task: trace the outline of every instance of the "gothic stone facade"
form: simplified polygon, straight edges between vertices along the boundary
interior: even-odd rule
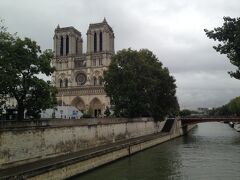
[[[59,106],[61,104],[74,106],[80,110],[78,111],[86,112],[89,110],[96,116],[102,115],[107,106],[110,106],[110,101],[104,90],[102,79],[103,79],[103,73],[108,67],[110,63],[112,55],[114,54],[114,32],[105,19],[100,23],[90,24],[87,33],[87,52],[83,54],[83,42],[81,33],[73,27],[66,27],[60,28],[59,26],[55,29],[54,40],[54,51],[55,55],[52,62],[56,70],[51,78],[54,84],[58,89],[58,93],[57,97]]]

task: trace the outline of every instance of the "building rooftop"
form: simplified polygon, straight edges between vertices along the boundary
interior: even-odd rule
[[[105,24],[112,33],[113,31],[110,25],[107,23],[106,18],[104,18],[102,22],[98,23],[93,23],[89,25],[89,28],[98,28],[104,26]]]
[[[76,29],[72,26],[66,27],[62,27],[62,28],[58,25],[56,29],[55,28],[55,33],[62,32],[67,32],[71,31],[81,36],[81,32]]]

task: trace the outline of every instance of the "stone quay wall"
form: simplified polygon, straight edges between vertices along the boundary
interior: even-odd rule
[[[142,136],[161,132],[161,131],[166,121],[159,122],[155,122],[150,118],[142,118],[132,119],[116,118],[112,119],[104,118],[98,119],[68,120],[55,120],[35,121],[13,122],[5,122],[0,125],[0,169],[1,169],[38,160],[61,155],[78,151],[109,143]]]
[[[32,180],[45,179],[64,179],[72,177],[93,169],[105,164],[109,163],[124,157],[129,156],[138,152],[170,140],[185,134],[187,133],[196,126],[196,124],[190,125],[186,127],[184,131],[182,130],[182,126],[180,121],[175,120],[175,121],[170,132],[165,134],[161,133],[152,136],[152,138],[147,138],[141,137],[141,140],[136,140],[139,142],[134,142],[125,144],[121,144],[116,146],[111,150],[110,149],[106,149],[96,153],[97,155],[91,154],[89,158],[82,157],[82,160],[76,161],[72,163],[67,162],[63,162],[63,165],[56,168],[52,167],[46,167],[45,173],[41,169],[41,173],[36,172],[29,174],[25,174],[24,178],[27,178]]]

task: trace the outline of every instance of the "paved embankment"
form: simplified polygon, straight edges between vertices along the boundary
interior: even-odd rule
[[[0,177],[3,179],[23,179],[27,178],[32,179],[64,179],[100,166],[108,163],[123,157],[128,156],[132,154],[153,146],[169,140],[173,138],[177,137],[183,134],[180,122],[176,121],[172,124],[172,128],[167,132],[154,133],[152,134],[139,137],[122,140],[114,143],[110,143],[96,147],[55,157],[50,158],[28,163],[23,165],[20,165],[5,169],[0,170]],[[190,128],[187,129],[190,130]]]
[[[123,119],[125,118],[100,118],[98,119],[68,120],[31,121],[21,122],[5,122],[1,124],[0,133],[0,169],[3,169],[40,160],[72,153],[91,148],[119,141],[144,136],[161,132],[163,126],[165,122],[156,122],[149,118]]]
[[[45,173],[53,170],[65,167],[65,166],[73,164],[97,157],[112,152],[122,149],[127,148],[129,148],[137,144],[152,140],[159,138],[167,137],[170,138],[170,134],[168,133],[157,133],[159,134],[150,135],[142,137],[134,138],[129,140],[125,140],[118,142],[89,149],[69,154],[56,157],[42,160],[35,162],[30,163],[6,169],[0,170],[0,177],[3,178],[29,178],[39,174]],[[127,153],[131,154],[135,152],[131,151],[131,150]]]

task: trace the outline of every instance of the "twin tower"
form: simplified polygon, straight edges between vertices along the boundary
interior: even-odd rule
[[[104,19],[101,23],[91,24],[90,23],[89,28],[87,32],[87,54],[92,53],[105,52],[114,53],[114,34],[112,29],[108,24],[105,18]],[[58,26],[55,30],[54,41],[54,46],[55,56],[62,56],[77,55],[81,55],[83,52],[83,42],[82,37],[80,32],[73,27],[68,27],[60,28],[59,25]]]
[[[114,33],[104,17],[104,19],[101,23],[90,24],[87,33],[87,52],[83,54],[83,41],[81,33],[73,27],[66,27],[60,28],[59,24],[55,31],[54,38],[54,58],[52,63],[56,70],[51,78],[54,84],[58,89],[58,95],[57,97],[59,105],[69,105],[74,106],[79,110],[78,113],[90,113],[94,116],[101,116],[108,105],[110,108],[110,101],[104,92],[103,83],[103,73],[108,67],[111,61],[111,58],[114,53]]]

